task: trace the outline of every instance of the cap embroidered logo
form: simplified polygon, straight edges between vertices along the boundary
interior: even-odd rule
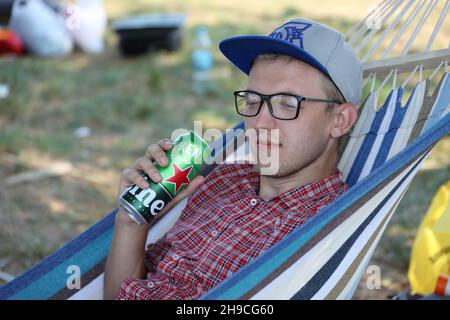
[[[312,24],[299,22],[292,22],[282,26],[274,31],[269,36],[287,41],[288,41],[295,45],[300,47],[300,48],[304,49],[303,42],[303,32],[312,26]]]

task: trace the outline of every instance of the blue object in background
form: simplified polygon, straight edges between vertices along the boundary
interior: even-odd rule
[[[194,92],[201,94],[205,92],[208,87],[208,83],[211,78],[211,70],[213,66],[213,59],[212,54],[210,49],[211,45],[211,41],[208,34],[208,29],[205,27],[199,27],[196,31],[195,37],[193,42],[192,63],[193,71],[192,75],[193,79],[193,88]]]

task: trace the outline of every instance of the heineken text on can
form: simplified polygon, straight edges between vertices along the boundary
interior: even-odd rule
[[[159,183],[154,183],[145,173],[143,176],[151,186],[147,189],[141,189],[137,185],[133,185],[122,193],[119,200],[121,205],[138,224],[148,224],[179,192],[183,190],[194,177],[199,174],[203,164],[208,161],[211,155],[211,151],[207,143],[192,131],[188,133],[180,136],[173,142],[173,148],[166,153],[169,162],[166,167],[161,167],[154,161],[155,166],[162,176],[162,181]]]

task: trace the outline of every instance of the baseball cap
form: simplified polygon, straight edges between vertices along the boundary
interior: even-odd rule
[[[223,40],[219,46],[222,53],[235,65],[248,75],[254,60],[259,54],[268,53],[284,54],[302,60],[326,74],[332,80],[347,102],[351,102],[356,105],[360,100],[362,93],[362,64],[350,46],[345,40],[343,34],[327,26],[312,20],[300,18],[288,22],[279,27],[267,36],[255,35],[231,37]]]

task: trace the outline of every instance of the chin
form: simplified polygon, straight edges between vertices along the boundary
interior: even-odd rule
[[[262,176],[279,177],[283,177],[288,175],[291,173],[286,167],[278,165],[266,165],[254,164],[254,167],[258,173]]]
[[[261,147],[256,149],[257,151],[257,156],[252,159],[257,162],[253,164],[256,170],[260,175],[267,176],[278,176],[284,173],[285,169],[283,164],[283,160],[279,159],[281,158],[279,147],[275,148],[276,147],[268,148]],[[252,154],[256,154],[253,151]]]

